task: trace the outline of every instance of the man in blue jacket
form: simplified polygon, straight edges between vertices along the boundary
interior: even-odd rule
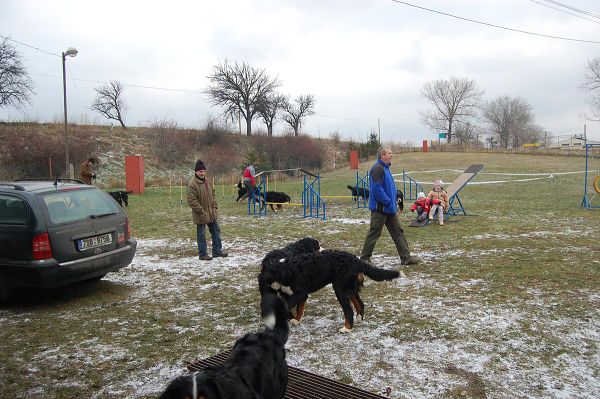
[[[369,208],[371,211],[371,216],[370,227],[365,240],[360,258],[370,263],[372,254],[377,241],[378,240],[385,224],[394,242],[401,260],[401,264],[408,265],[420,263],[418,259],[410,255],[409,247],[397,215],[397,192],[394,180],[389,168],[391,164],[392,154],[391,148],[386,146],[381,146],[378,150],[378,159],[369,172],[370,182],[370,187]]]

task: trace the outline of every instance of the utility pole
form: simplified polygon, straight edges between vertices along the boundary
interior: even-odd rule
[[[380,128],[380,120],[378,117],[378,139],[380,146],[381,144]]]

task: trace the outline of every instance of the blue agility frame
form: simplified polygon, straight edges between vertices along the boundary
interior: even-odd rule
[[[266,216],[267,211],[266,200],[266,179],[261,179],[261,181],[255,188],[254,192],[250,193],[248,200],[248,205],[247,207],[248,211],[248,215],[261,216]],[[261,208],[261,198],[264,205]]]
[[[320,191],[320,174],[315,175],[303,170],[304,174],[304,180],[302,196],[302,200],[304,212],[304,218],[314,218],[326,220],[326,203],[321,196]],[[314,178],[311,182],[307,178],[307,174]]]
[[[594,209],[600,208],[600,205],[592,205],[591,200],[596,194],[592,195],[592,198],[589,199],[588,198],[587,188],[588,184],[589,162],[589,156],[590,150],[594,147],[600,147],[600,144],[585,144],[586,153],[585,164],[584,188],[583,198],[581,204],[585,208]]]
[[[405,200],[416,200],[418,192],[424,191],[423,186],[413,179],[408,175],[405,169],[403,169],[403,192]],[[408,184],[408,194],[406,188]],[[414,191],[413,189],[414,186]]]
[[[358,188],[362,188],[363,192],[367,192],[365,190],[370,187],[369,172],[367,172],[364,178],[360,176],[358,170],[356,173],[356,183],[355,188],[357,191],[357,208],[368,208],[368,202],[365,197],[366,196],[362,196],[362,197],[358,195]]]

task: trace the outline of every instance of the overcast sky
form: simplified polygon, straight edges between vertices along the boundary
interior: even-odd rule
[[[586,123],[588,138],[600,139],[600,122],[586,122],[585,92],[580,89],[587,61],[600,55],[600,44],[547,38],[471,23],[389,0],[359,0],[147,1],[94,1],[0,0],[0,34],[24,44],[13,43],[20,53],[37,89],[30,107],[0,109],[0,120],[61,121],[63,113],[61,52],[72,46],[80,52],[75,58],[67,58],[67,91],[69,120],[79,123],[110,123],[88,109],[95,96],[94,88],[113,79],[126,85],[125,94],[130,108],[125,121],[129,125],[147,125],[156,120],[171,119],[186,127],[201,127],[209,117],[221,114],[201,93],[214,66],[226,59],[262,68],[282,82],[280,92],[294,97],[301,94],[315,94],[316,114],[307,119],[302,131],[313,136],[327,137],[336,130],[345,137],[363,141],[380,125],[382,141],[413,142],[438,137],[421,122],[418,111],[430,107],[419,92],[425,82],[453,77],[471,77],[489,101],[501,95],[524,98],[532,107],[536,122],[553,135],[581,134]],[[553,36],[600,42],[600,18],[581,14],[546,0],[412,0],[407,3],[503,27]],[[562,0],[558,3],[600,15],[600,0]],[[282,122],[275,126],[275,134],[282,134],[287,128]],[[253,130],[265,128],[258,120],[253,123]]]

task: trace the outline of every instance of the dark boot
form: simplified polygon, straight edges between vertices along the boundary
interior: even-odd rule
[[[404,265],[415,265],[419,263],[421,261],[417,258],[412,256],[407,256],[409,257],[405,257],[401,258],[401,264]]]

